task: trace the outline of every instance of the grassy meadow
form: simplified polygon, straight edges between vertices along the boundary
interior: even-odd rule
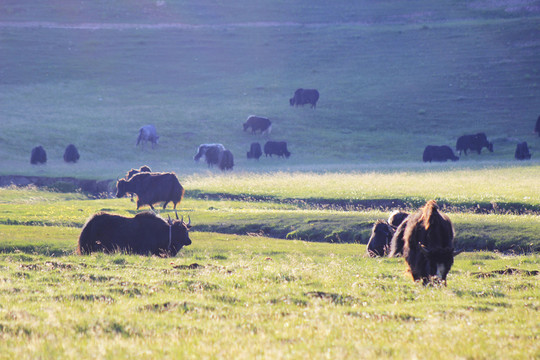
[[[174,171],[187,191],[178,212],[192,220],[191,244],[172,259],[113,253],[76,256],[77,239],[87,218],[100,210],[131,216],[137,212],[130,199],[98,198],[81,193],[29,187],[0,189],[0,359],[120,359],[124,358],[253,359],[357,358],[366,359],[540,359],[539,286],[540,252],[540,138],[532,132],[540,111],[540,4],[537,0],[465,1],[278,1],[93,0],[71,1],[3,0],[0,5],[0,174],[106,180],[120,178],[130,169],[146,164],[156,171]],[[430,199],[436,199],[455,224],[457,248],[467,250],[456,257],[445,288],[412,283],[402,259],[369,259],[365,248],[373,223],[396,208],[413,211]],[[460,135],[484,131],[494,144],[494,153],[461,155],[459,162],[424,164],[421,159],[425,145],[454,145]],[[235,170],[224,174],[192,159],[200,143],[223,143],[235,155]],[[252,141],[285,140],[292,154],[289,159],[265,158],[249,162],[245,155]],[[299,87],[319,89],[321,96],[316,109],[290,107],[288,100]],[[270,118],[274,126],[269,137],[242,132],[242,124],[250,113]],[[155,150],[135,148],[139,127],[154,123],[161,138]],[[40,144],[48,153],[47,165],[30,166],[30,150]],[[513,159],[516,143],[527,140],[533,159],[521,163]],[[77,164],[65,164],[61,157],[69,142],[77,146],[82,157]],[[165,217],[175,214],[170,208],[158,212]]]

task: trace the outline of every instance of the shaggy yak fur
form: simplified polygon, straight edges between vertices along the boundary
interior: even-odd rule
[[[454,255],[454,230],[451,222],[448,216],[439,211],[437,204],[434,200],[429,200],[423,208],[408,217],[400,226],[406,225],[403,231],[403,255],[408,266],[408,270],[415,281],[421,281],[425,285],[432,282],[441,282],[446,285],[446,277],[453,263]],[[392,244],[392,250],[390,256],[396,256],[399,248],[399,244]]]
[[[175,211],[177,205],[182,199],[185,191],[174,173],[158,173],[144,172],[133,175],[130,180],[122,179],[118,180],[117,185],[117,198],[122,197],[129,193],[137,195],[137,209],[144,205],[148,205],[154,210],[153,204],[163,202],[163,209],[165,209],[168,203],[173,202]]]
[[[31,154],[31,158],[30,160],[31,164],[45,164],[47,161],[47,155],[45,149],[41,146],[37,146],[32,149]]]
[[[175,256],[182,247],[192,244],[188,232],[191,226],[190,222],[186,223],[181,220],[166,220],[151,212],[138,213],[134,218],[125,217],[118,215],[101,212],[89,217],[80,235],[77,250],[78,255],[84,255],[99,251],[107,253],[122,252],[142,255]]]

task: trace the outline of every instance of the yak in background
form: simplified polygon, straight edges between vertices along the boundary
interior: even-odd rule
[[[75,163],[80,159],[80,155],[75,145],[71,144],[69,144],[66,148],[64,153],[63,158],[66,163]]]
[[[45,149],[40,145],[41,146],[34,147],[31,152],[31,156],[30,163],[34,165],[39,164],[45,164],[47,161],[47,155]]]

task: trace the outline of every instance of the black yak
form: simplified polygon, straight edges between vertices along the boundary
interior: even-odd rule
[[[251,143],[249,152],[247,152],[247,159],[255,159],[259,160],[262,154],[262,149],[260,143],[256,142],[252,143]]]
[[[386,221],[381,219],[376,222],[372,228],[371,235],[367,245],[367,252],[370,257],[385,256],[389,251],[389,246],[394,232],[394,228]]]
[[[133,169],[133,168],[130,170],[128,172],[125,176],[125,180],[128,180],[136,174],[143,172],[151,172],[150,166],[144,165],[137,169]],[[133,194],[131,194],[131,201],[133,201]]]
[[[122,252],[144,255],[175,256],[182,247],[192,244],[188,232],[191,226],[191,220],[187,224],[182,220],[176,219],[167,221],[152,212],[143,212],[136,215],[132,218],[125,217],[118,215],[101,212],[90,217],[84,226],[79,238],[77,250],[78,255],[85,255],[98,251],[107,253]]]
[[[426,205],[415,213],[410,215],[405,221],[406,225],[403,235],[403,255],[408,266],[408,270],[415,281],[421,281],[424,285],[436,281],[445,284],[448,273],[453,264],[454,258],[454,231],[452,223],[448,216],[439,211],[439,208],[434,200],[429,200]],[[395,256],[394,247],[392,247],[391,256]]]
[[[264,151],[266,158],[267,156],[278,155],[276,156],[281,157],[285,156],[287,159],[291,154],[287,148],[287,143],[283,141],[280,142],[276,141],[267,141],[264,146]]]
[[[272,124],[270,120],[268,118],[256,116],[255,115],[252,115],[248,116],[247,121],[243,124],[243,128],[245,132],[250,127],[253,134],[257,132],[255,131],[260,131],[261,134],[270,134],[272,128]]]
[[[163,209],[165,209],[168,203],[173,202],[175,211],[177,205],[182,199],[185,191],[174,173],[154,173],[144,172],[133,175],[130,180],[122,179],[118,180],[117,185],[117,198],[123,197],[128,193],[137,194],[137,209],[144,205],[148,205],[154,210],[153,204],[163,202]]]
[[[523,142],[517,144],[515,152],[515,159],[520,160],[527,160],[531,158],[531,154],[529,150],[527,142]]]
[[[234,165],[234,159],[233,155],[230,150],[225,149],[222,154],[218,164],[219,168],[223,171],[228,170],[232,170]]]
[[[456,142],[456,150],[460,156],[462,151],[467,155],[467,150],[475,151],[479,154],[481,154],[482,147],[486,147],[490,152],[493,152],[493,143],[489,142],[488,141],[485,133],[479,133],[472,135],[464,135],[459,137]]]
[[[318,90],[314,89],[304,89],[300,88],[295,91],[293,97],[289,101],[291,106],[302,106],[306,104],[310,104],[311,108],[315,108],[317,102],[319,98],[319,94]]]
[[[540,116],[539,116],[536,122],[534,130],[534,133],[537,133],[539,137],[540,135]]]
[[[452,150],[449,146],[439,146],[429,145],[425,147],[423,154],[423,162],[430,162],[435,161],[440,162],[444,162],[448,160],[456,161],[460,159],[455,155]]]
[[[45,149],[40,145],[41,146],[34,147],[31,152],[31,156],[30,163],[35,165],[38,164],[45,164],[47,161],[47,155]]]
[[[63,157],[64,161],[68,163],[70,162],[75,163],[80,159],[80,155],[77,148],[73,144],[69,144],[66,148]]]
[[[219,154],[225,150],[225,147],[221,144],[217,143],[213,143],[211,144],[203,144],[199,145],[196,155],[194,156],[194,160],[197,161],[204,157],[209,166],[211,165],[218,164],[218,160],[214,162],[214,158],[210,163],[208,160],[207,154],[208,150],[213,149],[211,152],[213,157],[217,153],[219,158]]]
[[[142,141],[142,145],[141,146],[144,150],[144,146],[147,141],[150,141],[152,145],[152,150],[158,143],[159,137],[157,133],[156,129],[154,125],[145,125],[139,129],[139,134],[137,139],[136,146],[138,146]]]

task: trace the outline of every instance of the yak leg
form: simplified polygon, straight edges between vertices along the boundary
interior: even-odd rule
[[[166,201],[163,206],[163,209],[165,209],[169,201]]]

